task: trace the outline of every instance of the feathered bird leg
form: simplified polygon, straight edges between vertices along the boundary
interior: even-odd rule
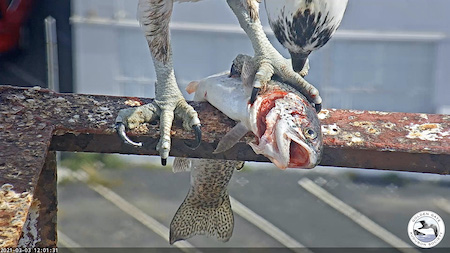
[[[150,50],[155,68],[157,79],[155,92],[156,97],[153,103],[134,108],[125,109],[120,111],[116,121],[119,127],[122,123],[130,129],[136,128],[140,123],[149,122],[160,116],[160,139],[157,146],[164,166],[169,155],[171,143],[170,132],[173,120],[175,116],[182,119],[184,128],[188,130],[194,128],[196,135],[197,143],[190,147],[195,148],[199,145],[201,137],[200,124],[197,113],[185,100],[176,82],[172,60],[172,52],[170,44],[169,31],[169,24],[173,6],[173,0],[139,0],[138,11],[138,17],[144,31]]]
[[[293,70],[291,61],[284,58],[272,45],[265,34],[259,18],[259,4],[260,0],[227,0],[228,4],[238,19],[241,26],[248,36],[252,43],[255,53],[254,61],[259,67],[255,77],[254,87],[250,103],[253,103],[259,90],[264,88],[271,79],[274,74],[280,77],[284,82],[288,83],[293,87],[300,91],[316,106],[316,110],[320,112],[322,100],[317,89],[303,78],[301,74],[297,73]],[[300,72],[306,76],[307,72],[305,68]]]

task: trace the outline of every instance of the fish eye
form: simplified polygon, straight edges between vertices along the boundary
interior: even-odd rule
[[[315,139],[317,138],[317,134],[316,131],[312,130],[314,129],[308,128],[306,129],[305,129],[304,133],[307,138],[311,139]]]

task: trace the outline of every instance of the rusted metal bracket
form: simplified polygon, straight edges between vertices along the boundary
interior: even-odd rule
[[[145,124],[130,133],[131,138],[145,143],[143,148],[137,148],[126,145],[115,135],[114,122],[117,111],[130,106],[136,106],[151,102],[152,99],[70,94],[61,94],[38,88],[27,89],[8,86],[0,86],[0,247],[10,247],[23,246],[56,247],[56,235],[54,222],[56,215],[56,174],[53,151],[71,151],[157,155],[155,148],[159,134],[157,125]],[[321,165],[379,169],[444,174],[450,174],[450,116],[408,113],[395,113],[343,110],[323,110],[320,115],[324,136],[324,155]],[[199,114],[203,132],[203,142],[197,150],[192,150],[184,146],[184,141],[194,138],[193,134],[182,129],[178,121],[172,131],[172,156],[243,160],[250,161],[268,161],[265,157],[255,154],[244,140],[225,153],[217,155],[212,154],[219,140],[234,126],[234,122],[208,104],[191,102]],[[32,207],[40,204],[40,211],[36,212]],[[33,223],[37,234],[28,228]],[[31,233],[38,236],[24,238]]]

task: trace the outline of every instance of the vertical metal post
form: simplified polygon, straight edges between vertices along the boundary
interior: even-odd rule
[[[46,44],[47,66],[47,88],[56,92],[59,92],[59,75],[58,52],[57,41],[56,20],[52,16],[48,16],[45,20]],[[61,152],[56,153],[58,164],[61,159]]]
[[[58,57],[57,42],[56,21],[53,17],[49,16],[45,20],[46,41],[47,47],[47,66],[48,74],[47,72],[48,88],[51,90],[58,92],[59,90],[59,76]]]
[[[56,157],[55,152],[51,151],[47,153],[47,154],[44,166],[41,171],[33,197],[30,209],[28,211],[27,219],[22,230],[22,235],[19,241],[18,246],[22,248],[55,248],[57,243],[57,180]]]

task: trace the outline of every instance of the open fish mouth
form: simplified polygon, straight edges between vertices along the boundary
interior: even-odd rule
[[[295,142],[291,142],[289,152],[290,158],[287,167],[292,168],[306,168],[310,167],[310,156],[311,150],[310,152],[309,148],[310,147],[306,148],[302,145]]]
[[[317,156],[313,150],[304,142],[298,139],[299,138],[292,139],[285,135],[279,139],[275,134],[267,135],[267,133],[255,142],[249,144],[257,154],[262,154],[269,158],[279,169],[294,168],[312,168],[316,166],[318,162],[317,160]]]
[[[288,168],[314,168],[320,161],[320,154],[316,152],[312,146],[307,144],[307,139],[304,134],[300,131],[295,132],[291,129],[289,129],[287,135],[284,146],[285,145],[289,146],[289,150],[281,150],[281,152],[289,152],[289,160],[284,162]]]

